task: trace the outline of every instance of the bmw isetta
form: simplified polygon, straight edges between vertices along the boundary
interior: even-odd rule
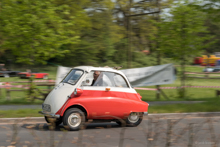
[[[108,67],[77,66],[71,69],[69,73],[65,77],[48,95],[42,105],[42,111],[38,112],[45,116],[45,120],[48,122],[49,117],[55,118],[55,124],[58,125],[62,123],[66,126],[71,130],[78,130],[84,125],[86,121],[91,120],[98,121],[114,121],[121,125],[122,120],[129,126],[136,126],[140,124],[143,118],[144,113],[147,113],[149,104],[141,100],[142,97],[131,86],[127,78],[121,71]],[[92,84],[93,80],[93,75],[95,71],[99,71],[100,74],[94,84]]]

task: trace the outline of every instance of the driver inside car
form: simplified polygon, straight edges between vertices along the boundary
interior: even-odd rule
[[[100,71],[94,71],[93,76],[94,78],[91,85],[92,87],[98,78],[100,74]]]

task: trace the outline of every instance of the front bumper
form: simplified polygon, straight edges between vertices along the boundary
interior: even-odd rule
[[[148,112],[144,112],[144,115],[148,115]]]
[[[40,111],[38,113],[42,114],[42,115],[51,117],[56,118],[60,118],[60,115],[58,115],[51,113]]]

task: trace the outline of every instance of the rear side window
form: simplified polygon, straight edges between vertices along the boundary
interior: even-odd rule
[[[115,74],[114,77],[115,86],[118,87],[128,87],[128,85],[124,78],[120,75],[119,74]]]

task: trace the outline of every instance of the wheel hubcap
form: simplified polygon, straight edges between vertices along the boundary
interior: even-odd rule
[[[72,113],[68,118],[68,122],[71,127],[78,127],[81,123],[81,118],[80,114],[76,113]]]
[[[128,119],[130,122],[135,123],[139,120],[139,114],[137,112],[133,112],[129,115]]]

